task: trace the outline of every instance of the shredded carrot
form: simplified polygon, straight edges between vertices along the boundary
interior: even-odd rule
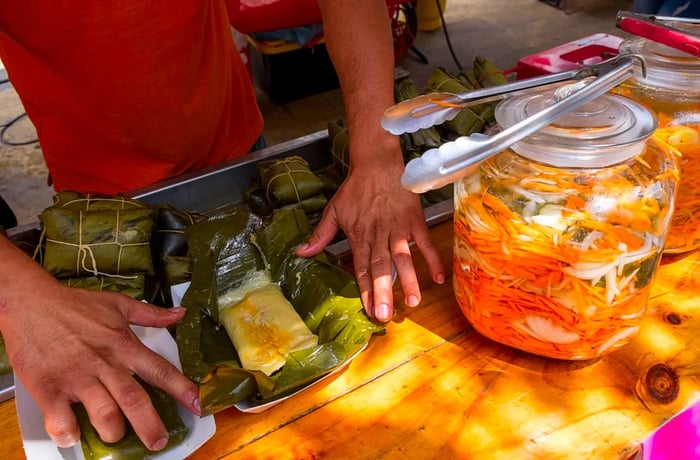
[[[682,98],[678,100],[657,95],[637,86],[633,83],[627,82],[612,91],[633,99],[642,104],[655,113],[658,120],[658,127],[653,137],[675,152],[677,156],[680,177],[670,230],[664,249],[665,253],[682,253],[700,248],[700,124],[683,120],[689,114],[697,115],[700,111],[697,100]]]
[[[520,160],[506,161],[489,160],[481,170],[480,190],[469,189],[469,193],[457,198],[455,209],[454,285],[457,301],[465,315],[477,330],[496,341],[541,355],[566,359],[587,359],[607,353],[630,342],[648,301],[650,286],[666,236],[676,177],[671,171],[675,166],[674,162],[660,163],[655,146],[642,151],[640,161],[631,161],[622,166],[598,171],[566,170],[535,164],[527,165],[532,170],[514,173],[507,169]]]

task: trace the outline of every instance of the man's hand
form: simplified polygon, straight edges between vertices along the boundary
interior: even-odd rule
[[[411,307],[417,306],[422,298],[414,267],[409,243],[414,242],[426,260],[433,282],[444,283],[445,271],[438,252],[431,239],[418,196],[400,186],[400,176],[403,171],[403,164],[398,160],[395,165],[386,167],[378,164],[352,168],[346,180],[326,207],[321,221],[306,244],[297,251],[298,256],[310,256],[319,252],[330,243],[338,230],[342,228],[347,236],[353,255],[354,268],[363,303],[368,314],[382,321],[390,321],[393,315],[392,262],[396,268],[403,292],[405,304]]]
[[[0,326],[13,370],[30,392],[43,412],[47,432],[59,447],[69,447],[80,439],[80,430],[70,404],[80,402],[85,406],[91,422],[104,442],[114,442],[124,437],[126,417],[143,443],[151,450],[159,450],[166,446],[168,435],[146,392],[135,379],[136,374],[151,385],[161,388],[194,413],[200,414],[197,386],[183,375],[169,362],[144,346],[129,328],[130,324],[165,328],[183,318],[185,312],[182,308],[166,309],[142,303],[121,294],[82,290],[63,286],[0,236],[0,284]]]
[[[425,257],[433,280],[439,283],[444,282],[445,270],[429,234],[418,196],[402,188],[400,180],[404,167],[398,138],[383,130],[380,122],[384,111],[394,103],[394,57],[391,28],[385,0],[318,0],[323,15],[326,44],[339,78],[347,117],[349,134],[350,172],[344,183],[326,208],[322,219],[307,244],[296,251],[299,256],[308,257],[320,252],[332,239],[339,227],[345,231],[352,249],[356,275],[367,313],[382,321],[389,321],[393,315],[391,263],[396,266],[407,306],[416,306],[422,299],[408,243],[414,242]]]

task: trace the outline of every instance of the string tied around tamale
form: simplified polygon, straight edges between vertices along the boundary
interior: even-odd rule
[[[56,195],[54,204],[62,208],[73,209],[78,209],[82,208],[86,211],[92,211],[91,206],[96,203],[118,203],[121,207],[112,209],[120,209],[125,210],[131,208],[142,208],[146,206],[133,200],[128,199],[123,196],[114,196],[110,197],[104,196],[96,196],[91,194],[87,194],[64,202],[60,202],[61,198],[60,195]],[[85,204],[78,207],[74,206],[74,205],[83,203]]]
[[[149,242],[127,243],[119,243],[120,219],[120,212],[116,209],[116,228],[114,240],[101,243],[83,243],[83,224],[84,210],[78,212],[78,242],[74,243],[48,238],[45,240],[55,244],[76,247],[78,252],[76,259],[76,273],[80,273],[81,269],[85,272],[97,276],[101,275],[108,277],[128,279],[131,277],[119,274],[121,267],[121,262],[124,248],[128,247],[149,245]],[[116,273],[107,273],[99,271],[97,261],[93,251],[93,247],[100,246],[114,246],[115,244],[118,248]],[[92,264],[92,268],[88,267],[86,263],[88,258]]]
[[[292,173],[305,173],[315,177],[315,174],[310,170],[305,168],[303,169],[298,169],[294,170],[289,167],[289,163],[295,163],[304,165],[303,159],[296,157],[287,157],[275,163],[275,166],[279,165],[285,168],[286,170],[273,176],[268,180],[265,193],[268,200],[272,202],[270,189],[273,182],[277,179],[286,176],[290,178],[298,203],[302,203],[302,198]]]

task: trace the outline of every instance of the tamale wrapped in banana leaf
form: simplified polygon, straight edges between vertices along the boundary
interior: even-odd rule
[[[221,321],[231,338],[244,369],[261,371],[269,376],[283,366],[289,353],[311,348],[318,344],[318,337],[311,332],[285,297],[278,285],[269,283],[249,293],[239,302],[224,306],[220,312]]]
[[[264,218],[269,216],[273,213],[275,208],[269,202],[263,190],[257,184],[245,191],[245,202],[253,213]]]
[[[114,443],[106,443],[101,440],[99,435],[90,422],[85,408],[79,403],[73,406],[80,427],[82,450],[86,460],[137,460],[148,459],[157,453],[146,448],[137,436],[129,423],[127,431],[122,439]],[[159,454],[182,443],[189,431],[178,414],[174,400],[163,391],[138,380],[147,392],[156,410],[163,421],[169,436],[168,443],[164,450],[157,452]]]
[[[89,211],[110,210],[120,210],[144,208],[148,208],[148,205],[135,199],[119,195],[115,196],[111,196],[88,194],[84,194],[72,191],[62,191],[53,196],[53,207],[68,209]]]
[[[154,266],[156,284],[154,288],[155,296],[152,302],[164,306],[173,306],[170,291],[171,286],[190,280],[192,263],[189,253],[185,229],[197,222],[204,220],[205,216],[195,213],[179,210],[171,206],[163,205],[155,207],[154,214],[154,226],[151,244]]]
[[[328,136],[330,143],[330,148],[335,168],[340,174],[342,178],[346,177],[349,171],[350,167],[349,136],[348,130],[343,120],[337,120],[328,123]]]
[[[0,333],[0,375],[6,374],[12,371],[10,364],[8,356],[6,350],[4,339]]]
[[[40,216],[44,237],[44,256],[42,261],[44,268],[57,278],[76,277],[88,275],[125,275],[142,273],[153,274],[153,265],[150,244],[153,224],[152,219],[152,209],[142,208],[119,210],[106,210],[88,211],[51,207],[43,211]]]
[[[184,373],[200,385],[200,403],[204,414],[216,412],[244,400],[264,401],[274,399],[303,387],[327,374],[368,342],[370,336],[383,330],[382,325],[375,324],[365,316],[357,288],[351,275],[340,268],[322,260],[297,258],[293,251],[308,235],[310,230],[303,211],[280,209],[251,233],[240,224],[238,230],[232,225],[221,226],[217,238],[242,242],[247,238],[250,246],[259,252],[259,257],[265,261],[262,272],[256,265],[238,274],[238,283],[233,282],[234,276],[224,272],[222,260],[235,258],[233,250],[224,255],[216,245],[206,245],[190,240],[190,250],[194,261],[192,283],[181,302],[187,309],[186,318],[177,325],[176,336]],[[312,334],[325,337],[327,342],[288,353],[282,368],[268,376],[262,371],[244,369],[238,352],[225,330],[208,311],[218,299],[219,305],[241,299],[263,286],[278,286]],[[194,235],[203,222],[193,225],[187,232]],[[315,319],[314,315],[321,316],[321,309],[329,316],[324,324],[323,318]],[[306,317],[313,317],[317,328],[313,331]],[[236,244],[245,260],[248,249]],[[224,322],[225,313],[219,313],[219,321]],[[286,295],[297,291],[296,299]],[[310,288],[302,288],[308,282],[314,285]],[[301,305],[306,299],[310,299],[308,305]]]
[[[483,131],[487,123],[480,115],[483,108],[482,104],[463,108],[452,120],[447,121],[442,125],[456,136],[464,136]],[[435,67],[432,71],[426,84],[426,91],[445,92],[455,94],[462,93],[474,89],[466,81],[458,78],[441,67]]]
[[[442,143],[440,134],[437,128],[433,126],[428,128],[420,129],[415,132],[402,134],[400,139],[405,161],[410,154],[421,154],[429,149],[439,147]],[[412,78],[406,77],[394,83],[394,96],[397,103],[417,97],[419,95],[418,90]]]
[[[110,292],[119,292],[138,300],[144,300],[145,275],[131,275],[129,276],[92,276],[68,278],[58,280],[63,284],[72,287],[91,290]]]
[[[299,156],[291,156],[282,159],[261,161],[256,164],[261,186],[269,202],[277,207],[301,202],[305,199],[323,193],[324,183],[312,172],[308,163],[305,159]]]

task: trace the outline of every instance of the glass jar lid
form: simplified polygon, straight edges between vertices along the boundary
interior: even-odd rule
[[[619,54],[637,54],[644,58],[646,65],[646,76],[642,75],[641,68],[637,67],[635,79],[643,85],[674,91],[684,91],[699,94],[698,81],[700,77],[700,58],[656,42],[642,38],[632,38],[623,41],[619,47]],[[682,22],[669,22],[671,26],[700,35],[700,25]]]
[[[554,166],[565,167],[596,168],[609,166],[621,162],[638,154],[643,150],[646,139],[653,133],[657,126],[657,121],[654,115],[642,105],[626,97],[607,93],[557,119],[553,123],[511,146],[515,152],[529,159]],[[505,129],[531,116],[557,102],[558,93],[554,90],[549,89],[504,99],[496,108],[495,114],[498,125]]]

